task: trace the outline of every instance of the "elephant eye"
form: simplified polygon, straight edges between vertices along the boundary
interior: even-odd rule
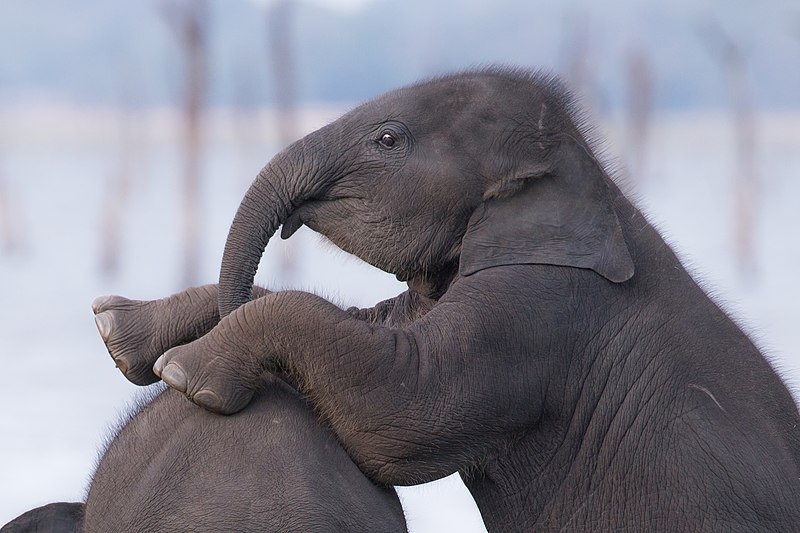
[[[393,147],[396,143],[396,139],[391,133],[387,132],[383,132],[380,138],[379,143],[383,146],[387,148]]]

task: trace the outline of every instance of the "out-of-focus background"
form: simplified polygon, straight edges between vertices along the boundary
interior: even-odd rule
[[[96,295],[115,293],[142,299],[158,298],[191,285],[215,281],[228,226],[248,183],[277,150],[360,101],[429,75],[497,62],[558,71],[579,92],[607,142],[607,153],[632,191],[687,264],[765,350],[790,383],[800,384],[800,339],[797,273],[800,253],[800,6],[793,0],[548,1],[520,0],[403,0],[193,0],[0,0],[0,419],[0,525],[27,509],[52,501],[82,499],[102,438],[137,390],[116,371],[96,332],[89,304]],[[256,281],[265,286],[309,289],[350,305],[371,305],[404,289],[394,278],[326,245],[305,228],[289,241],[270,243]],[[455,477],[401,492],[412,531],[483,531],[483,525],[469,494]]]

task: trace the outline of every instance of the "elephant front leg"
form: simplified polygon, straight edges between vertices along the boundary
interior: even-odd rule
[[[148,301],[131,300],[120,296],[105,296],[95,299],[92,305],[98,330],[116,365],[128,380],[138,385],[147,385],[160,380],[151,369],[158,358],[169,349],[198,339],[211,330],[219,321],[216,285],[206,285],[188,289],[163,299]],[[253,292],[253,297],[261,297],[269,292],[256,287]]]
[[[437,306],[405,328],[389,327],[363,320],[312,294],[288,291],[273,294],[245,304],[220,321],[212,331],[196,341],[167,351],[156,363],[153,370],[169,385],[197,404],[215,413],[232,414],[246,407],[268,372],[285,372],[332,429],[349,454],[366,475],[379,483],[397,485],[422,483],[480,463],[511,432],[531,427],[541,415],[542,397],[530,391],[544,391],[541,383],[549,378],[543,373],[533,376],[539,366],[538,359],[515,351],[514,338],[500,327],[487,327],[481,298],[475,296]],[[507,377],[509,364],[516,370],[511,378]]]
[[[336,361],[324,363],[326,352],[336,349],[341,336],[333,331],[350,323],[363,336],[373,327],[406,325],[423,316],[435,305],[435,301],[408,290],[369,309],[350,308],[346,312],[319,297],[306,293],[287,291],[242,306],[221,321],[214,331],[195,342],[171,349],[155,362],[154,370],[167,384],[186,394],[194,402],[213,412],[228,414],[239,411],[247,405],[261,382],[265,372],[277,372],[288,375],[302,390],[308,383],[305,367],[310,364],[317,371],[327,364],[342,368]],[[305,359],[305,364],[298,362],[297,358]]]

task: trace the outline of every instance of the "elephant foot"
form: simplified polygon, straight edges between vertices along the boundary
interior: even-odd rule
[[[270,298],[262,298],[250,302],[239,308],[225,318],[209,333],[188,344],[174,347],[164,353],[154,364],[153,370],[166,384],[184,394],[196,404],[210,411],[220,414],[233,414],[244,408],[264,382],[264,377],[271,374],[269,367],[271,363],[268,354],[272,352],[256,339],[264,339],[263,322],[255,318],[265,315],[263,310]]]
[[[98,330],[117,366],[128,380],[138,385],[147,385],[160,380],[153,370],[154,362],[169,349],[186,344],[202,337],[219,323],[218,292],[215,284],[189,288],[163,299],[148,301],[130,300],[120,296],[105,296],[95,299],[92,305]],[[269,291],[254,288],[254,295],[261,296]]]
[[[171,343],[164,343],[165,338],[164,325],[155,320],[159,313],[159,301],[137,301],[118,296],[103,296],[94,300],[92,304],[96,326],[115,364],[128,380],[138,385],[148,385],[160,380],[152,371],[153,364],[159,356],[171,347]]]

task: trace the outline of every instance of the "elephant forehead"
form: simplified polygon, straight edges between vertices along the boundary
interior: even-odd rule
[[[414,137],[434,136],[439,135],[458,146],[467,146],[471,151],[485,145],[485,150],[505,146],[516,132],[527,136],[546,137],[555,131],[571,124],[571,101],[554,78],[540,75],[519,75],[512,72],[492,70],[472,72],[435,79],[392,91],[360,106],[347,115],[347,121],[358,125],[369,124],[377,128],[385,121],[396,120],[405,124]]]
[[[455,115],[472,109],[476,106],[490,101],[489,95],[492,89],[486,82],[468,78],[461,79],[454,78],[450,79],[439,79],[390,91],[355,108],[348,116],[369,122],[378,123],[384,120],[401,119],[411,116],[420,119],[433,118],[440,122],[446,113]],[[431,117],[429,113],[435,113],[436,117]]]
[[[430,87],[425,86],[409,90],[400,105],[401,109],[405,108],[418,119],[420,126],[427,126],[431,129],[451,128],[455,126],[473,127],[481,122],[485,125],[489,125],[508,115],[503,105],[499,105],[497,99],[490,96],[492,91],[481,84],[463,82]]]

